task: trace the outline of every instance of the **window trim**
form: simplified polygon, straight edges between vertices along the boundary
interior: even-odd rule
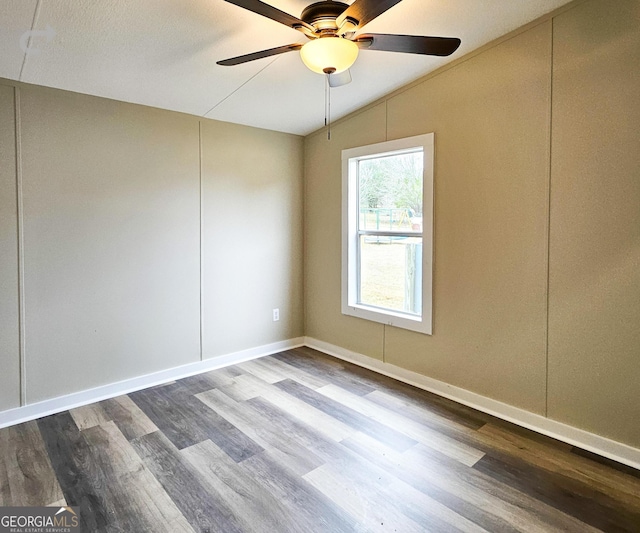
[[[342,150],[342,266],[341,309],[343,314],[431,335],[433,327],[432,308],[433,209],[434,132],[416,136]],[[423,149],[423,201],[422,256],[422,316],[416,316],[376,307],[357,304],[359,274],[357,254],[358,220],[357,161],[372,156],[385,156],[408,151],[417,148]]]

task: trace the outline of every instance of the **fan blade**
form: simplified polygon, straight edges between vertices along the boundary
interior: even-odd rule
[[[363,34],[358,36],[355,40],[359,47],[370,50],[375,50],[441,56],[446,56],[450,55],[457,50],[461,43],[460,39],[453,38],[383,34]]]
[[[315,33],[315,29],[310,25],[299,19],[270,5],[258,0],[224,0],[230,3],[238,6],[283,24],[294,29],[300,30],[304,29],[312,33]]]
[[[348,69],[340,73],[328,74],[328,82],[330,87],[334,88],[342,86],[347,84],[351,82],[352,78],[349,69]]]
[[[291,44],[279,47],[278,47],[236,57],[216,62],[218,65],[227,66],[232,66],[263,58],[301,49],[303,45],[299,44]]]
[[[353,19],[357,21],[357,27],[361,28],[369,22],[377,17],[402,0],[355,0],[336,20],[337,25],[340,29],[347,18]]]

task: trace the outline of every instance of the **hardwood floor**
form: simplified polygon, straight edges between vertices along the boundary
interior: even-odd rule
[[[617,464],[307,348],[300,348],[123,396],[0,430],[0,506],[77,505],[86,532],[384,532],[549,532],[640,531],[640,472]]]

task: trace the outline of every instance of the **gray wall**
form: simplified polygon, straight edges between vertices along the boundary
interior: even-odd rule
[[[302,335],[301,232],[293,227],[301,224],[302,139],[104,99],[17,83],[21,161],[24,277],[23,291],[26,401],[31,403],[220,355]],[[19,406],[18,294],[16,187],[15,136],[11,82],[0,84],[0,125],[2,208],[2,360],[0,408]],[[272,322],[271,308],[281,307],[281,321]],[[202,333],[204,346],[201,352],[201,304],[205,311]],[[267,242],[275,245],[271,253],[263,253]]]
[[[307,335],[640,448],[640,209],[640,1],[628,0],[612,3],[604,0],[590,0],[532,26],[398,92],[334,125],[330,143],[323,131],[305,138],[305,331]],[[434,335],[428,336],[340,315],[340,153],[341,149],[435,131]]]
[[[0,411],[20,406],[19,305],[18,281],[19,277],[18,258],[18,240],[16,156],[15,108],[14,87],[0,85]]]

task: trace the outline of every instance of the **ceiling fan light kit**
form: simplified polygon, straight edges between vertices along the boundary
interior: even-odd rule
[[[306,7],[299,18],[293,16],[259,0],[224,0],[233,4],[273,20],[303,33],[310,41],[303,45],[295,43],[219,61],[218,65],[231,66],[295,50],[300,50],[302,60],[308,68],[315,72],[323,74],[336,74],[346,71],[357,59],[359,48],[373,50],[443,56],[452,54],[460,45],[460,40],[456,38],[430,37],[384,34],[369,34],[357,36],[355,32],[402,0],[356,0],[350,5],[339,1],[327,0],[316,2]]]
[[[338,74],[348,69],[353,65],[357,58],[359,50],[358,46],[355,42],[338,36],[330,36],[308,41],[299,52],[302,60],[307,67],[314,72],[321,74]]]

